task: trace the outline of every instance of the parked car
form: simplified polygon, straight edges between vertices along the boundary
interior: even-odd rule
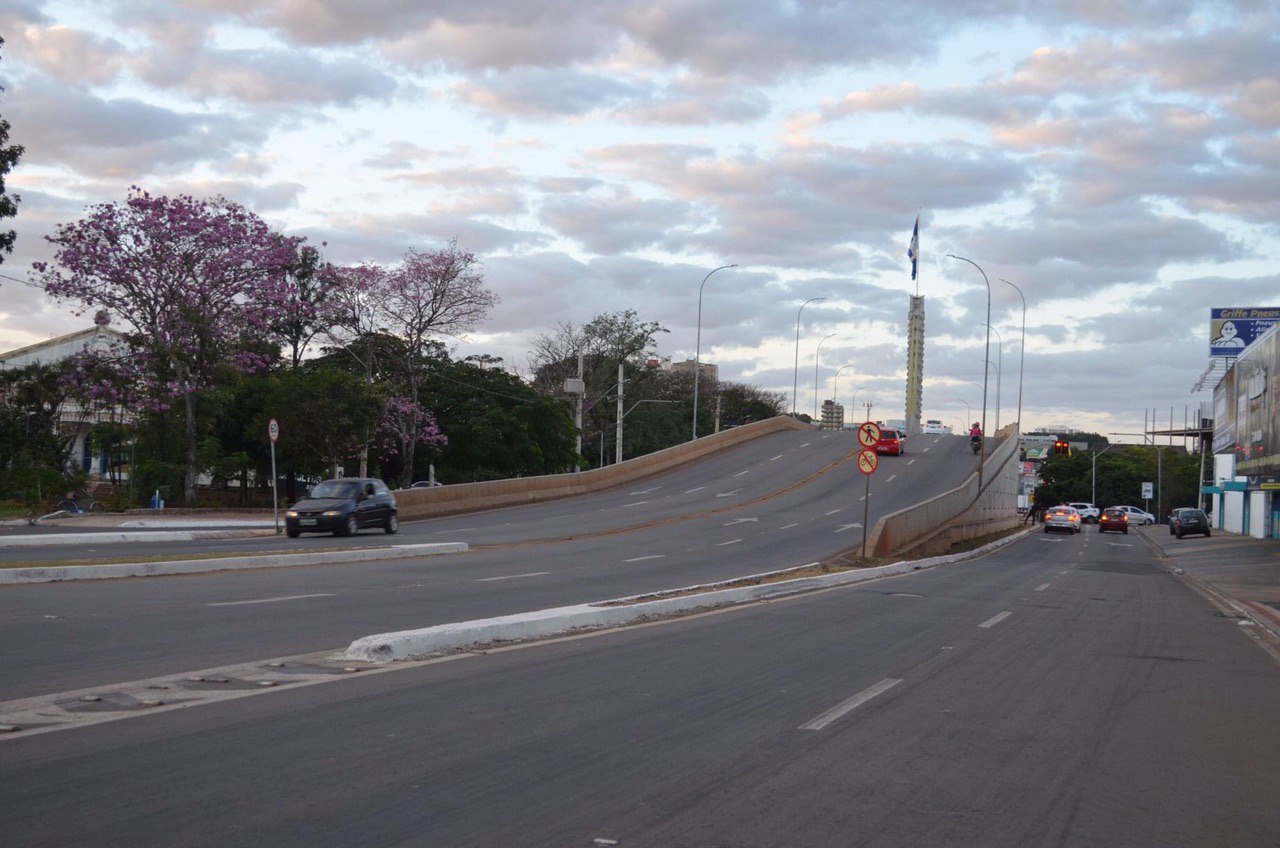
[[[398,515],[394,495],[383,481],[373,478],[343,478],[325,481],[312,488],[307,497],[285,511],[286,534],[291,538],[297,538],[302,532],[315,532],[351,536],[364,527],[381,527],[389,535],[398,531]]]
[[[1046,509],[1043,520],[1044,532],[1059,531],[1078,533],[1082,530],[1082,520],[1077,510],[1067,505],[1060,505]]]
[[[410,487],[415,489],[422,488],[428,488],[439,487],[445,485],[438,481],[426,480],[418,481],[412,483]]]
[[[1095,523],[1099,520],[1100,510],[1093,503],[1077,502],[1066,504],[1077,510],[1080,514],[1082,523]]]
[[[1156,523],[1156,517],[1152,514],[1139,508],[1131,506],[1117,506],[1113,508],[1124,511],[1128,516],[1130,525],[1151,525]]]
[[[888,454],[898,456],[904,452],[904,448],[903,443],[896,430],[890,429],[882,429],[880,438],[874,448],[877,454]]]
[[[1208,516],[1201,510],[1197,508],[1179,508],[1174,511],[1169,522],[1170,534],[1180,538],[1189,534],[1202,534],[1206,537],[1211,537],[1211,530]]]
[[[1127,535],[1128,529],[1128,515],[1122,510],[1115,508],[1108,508],[1102,511],[1098,519],[1098,528],[1100,533],[1112,531],[1122,532]]]

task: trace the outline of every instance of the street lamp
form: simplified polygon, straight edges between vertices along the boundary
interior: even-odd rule
[[[966,400],[957,398],[956,401],[961,403],[965,405],[966,411],[966,422],[971,421],[971,409],[969,404]],[[965,427],[967,431],[967,429],[970,425],[966,423]]]
[[[850,410],[850,416],[854,415],[856,410],[856,399],[858,392],[865,390],[867,386],[859,386],[853,391],[851,399]]]
[[[736,263],[715,268],[707,274],[699,288],[697,320],[697,336],[695,357],[694,380],[693,411],[692,440],[698,439],[697,428],[698,399],[700,370],[700,331],[703,289],[711,275],[721,270],[737,267]]]
[[[995,428],[998,432],[1000,428],[1000,414],[1002,406],[1001,401],[1002,371],[1002,349],[1003,343],[1002,336],[995,328],[988,325],[988,329],[997,334],[998,344],[998,357],[996,366],[997,372],[996,422]]]
[[[1001,281],[1009,285],[1015,289],[1019,295],[1022,301],[1022,334],[1020,346],[1019,384],[1018,401],[1018,429],[1021,434],[1022,430],[1021,414],[1022,406],[1023,370],[1025,359],[1026,302],[1025,297],[1018,286],[1007,280],[1001,279]]]
[[[1098,456],[1110,449],[1116,446],[1116,443],[1111,443],[1106,447],[1099,451],[1094,451],[1091,460],[1091,504],[1096,506],[1097,502],[1096,495],[1096,464]]]
[[[809,303],[823,301],[827,299],[826,297],[815,297],[805,301],[801,306],[797,312],[796,331],[795,354],[795,365],[793,377],[793,397],[792,416],[795,417],[797,409],[798,377],[798,368],[800,325],[800,320],[802,311]]]
[[[836,371],[833,380],[833,386],[832,399],[838,406],[838,381],[839,375],[843,370],[854,367],[851,363],[840,367]],[[851,408],[850,412],[851,416],[853,411]],[[843,420],[843,413],[841,417]]]
[[[985,271],[976,263],[964,257],[948,254],[948,257],[967,262],[978,270],[982,276],[987,289],[987,301],[986,324],[988,328],[985,351],[984,360],[989,361],[990,319],[991,315],[991,288]],[[984,367],[983,396],[982,417],[981,421],[984,437],[987,431],[986,417],[988,370]],[[980,443],[980,455],[978,469],[978,490],[980,494],[983,487],[983,466],[985,462],[985,437]]]
[[[818,380],[818,372],[821,346],[828,340],[835,337],[836,333],[832,333],[823,338],[818,344],[815,353],[814,406],[814,419],[818,421],[818,399],[819,395]]]

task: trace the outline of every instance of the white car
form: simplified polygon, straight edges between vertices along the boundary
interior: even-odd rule
[[[931,419],[925,421],[921,429],[921,435],[927,435],[938,434],[936,435],[946,434],[946,428],[940,420],[935,420]]]
[[[1118,506],[1114,508],[1123,511],[1128,515],[1130,526],[1136,525],[1153,525],[1156,521],[1155,515],[1139,508],[1131,506]]]
[[[1094,505],[1090,503],[1080,502],[1067,503],[1067,505],[1077,510],[1080,514],[1082,522],[1087,523],[1097,523],[1101,511]]]

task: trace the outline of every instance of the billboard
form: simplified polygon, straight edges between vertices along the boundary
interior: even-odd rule
[[[1280,330],[1273,330],[1265,336],[1236,363],[1237,418],[1236,423],[1237,473],[1264,480],[1280,479],[1280,368]]]
[[[1280,322],[1280,307],[1254,308],[1219,308],[1211,309],[1210,343],[1210,356],[1238,357],[1243,349],[1260,337],[1269,329]]]
[[[1236,442],[1236,372],[1231,368],[1214,389],[1214,417],[1212,450],[1216,454],[1233,452]]]

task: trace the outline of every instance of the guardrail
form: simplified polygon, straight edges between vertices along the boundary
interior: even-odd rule
[[[959,486],[921,503],[882,517],[876,524],[869,537],[867,549],[873,557],[946,553],[956,542],[980,537],[1015,526],[1019,519],[1017,512],[1017,486],[1018,430],[1016,423],[1000,430],[996,435],[1002,441],[985,462],[983,488],[979,492],[977,470]]]
[[[399,490],[395,492],[399,514],[403,521],[465,512],[527,504],[582,495],[625,484],[673,469],[683,464],[764,436],[786,430],[812,430],[813,426],[787,416],[781,416],[741,426],[606,467],[579,472],[451,485],[431,488]]]

